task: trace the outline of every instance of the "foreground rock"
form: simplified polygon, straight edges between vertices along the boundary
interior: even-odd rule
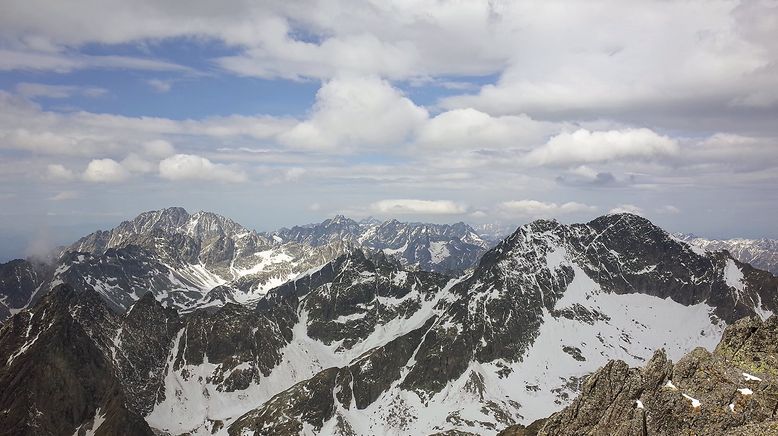
[[[763,322],[756,318],[746,318],[727,328],[720,343],[713,353],[697,348],[674,364],[668,360],[663,350],[658,350],[643,369],[630,368],[623,361],[612,361],[588,378],[579,397],[567,408],[550,416],[534,433],[519,427],[508,428],[501,435],[678,435],[685,434],[726,435],[773,435],[778,431],[778,317],[774,316]]]

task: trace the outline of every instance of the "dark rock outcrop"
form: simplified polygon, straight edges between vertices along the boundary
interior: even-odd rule
[[[126,399],[121,382],[116,376],[113,366],[101,345],[106,345],[101,329],[117,321],[94,292],[78,292],[63,284],[51,292],[31,311],[19,313],[0,328],[0,386],[0,435],[70,435],[92,429],[99,435],[125,434],[146,436],[154,434],[141,416],[126,407]]]

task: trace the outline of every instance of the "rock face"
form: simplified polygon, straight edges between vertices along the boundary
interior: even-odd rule
[[[19,259],[0,264],[0,320],[4,319],[16,312],[26,307],[30,303],[42,284],[49,278],[52,273],[52,268],[44,263]]]
[[[691,234],[675,234],[678,238],[690,243],[704,250],[711,251],[718,251],[725,250],[729,251],[732,256],[742,262],[748,263],[754,267],[760,269],[770,272],[774,275],[778,275],[778,240],[772,239],[746,239],[742,238],[726,239],[707,239]]]
[[[55,289],[1,324],[0,335],[0,428],[27,435],[42,427],[51,434],[114,430],[119,423],[141,434],[149,429],[170,435],[239,434],[493,434],[513,424],[524,424],[523,433],[535,431],[540,425],[531,423],[567,406],[593,380],[591,374],[612,359],[623,359],[624,365],[611,364],[609,386],[631,379],[629,367],[650,364],[663,369],[698,346],[714,349],[725,327],[744,315],[765,318],[778,309],[778,278],[737,261],[725,252],[705,252],[676,239],[643,218],[627,214],[608,215],[584,224],[565,225],[543,219],[522,227],[483,255],[475,267],[454,278],[434,271],[423,271],[384,250],[372,252],[344,244],[338,249],[320,234],[306,243],[325,243],[312,248],[300,242],[268,237],[271,248],[253,252],[240,230],[226,221],[197,219],[174,210],[118,226],[125,230],[109,235],[95,234],[81,241],[79,247],[93,252],[67,252],[47,283]],[[214,277],[245,270],[249,258],[257,262],[250,272],[204,291],[181,271],[206,271]],[[757,352],[764,344],[740,345],[724,336],[736,360],[740,349]],[[271,263],[284,273],[269,281],[263,275]],[[55,379],[44,375],[53,362],[62,366]],[[696,391],[687,395],[704,403],[711,400]],[[40,410],[40,422],[28,417],[29,410]],[[345,232],[354,226],[345,221],[335,226]],[[653,350],[665,348],[664,362]],[[34,369],[36,377],[22,377]]]
[[[141,415],[128,408],[122,384],[116,375],[106,349],[110,343],[106,334],[116,324],[116,319],[94,292],[79,293],[66,285],[61,285],[50,293],[32,310],[23,312],[10,319],[0,330],[0,387],[0,435],[41,435],[84,434],[89,430],[98,435],[126,434],[131,435],[153,435],[152,431]]]
[[[493,244],[482,239],[473,228],[463,223],[450,224],[403,223],[396,220],[382,222],[370,219],[358,222],[342,216],[337,216],[321,223],[278,230],[274,235],[285,241],[294,241],[315,246],[330,244],[337,241],[344,241],[374,252],[379,251],[396,257],[405,268],[445,273],[458,273],[475,265],[482,254]]]
[[[778,317],[774,316],[765,321],[755,318],[746,318],[727,328],[720,343],[713,353],[699,347],[673,364],[662,350],[657,351],[644,368],[635,369],[620,361],[612,361],[588,378],[579,397],[570,406],[548,418],[536,433],[540,435],[667,435],[690,434],[723,435],[748,434],[773,434],[778,427],[778,377]]]

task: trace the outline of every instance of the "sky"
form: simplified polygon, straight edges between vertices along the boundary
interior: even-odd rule
[[[615,210],[639,213],[664,228],[712,237],[778,237],[778,0],[590,1],[369,0],[365,1],[126,0],[6,0],[0,3],[0,260],[35,254],[100,228],[109,228],[143,211],[172,206],[217,212],[259,231],[322,220],[335,214],[411,221],[493,223],[515,226],[543,217],[578,223]]]

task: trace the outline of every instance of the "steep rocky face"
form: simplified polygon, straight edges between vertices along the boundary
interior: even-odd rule
[[[149,291],[155,294],[168,305],[174,307],[185,307],[203,296],[199,284],[189,280],[163,263],[152,253],[138,246],[131,245],[123,248],[109,248],[104,254],[94,255],[87,253],[66,252],[62,256],[50,282],[44,286],[53,287],[60,283],[66,283],[80,290],[95,289],[115,312],[122,312],[126,310],[143,295]]]
[[[419,223],[404,223],[394,220],[383,222],[372,220],[357,222],[340,215],[321,223],[294,227],[290,229],[280,229],[274,235],[285,241],[295,241],[315,246],[340,241],[363,247],[371,251],[380,251],[398,258],[405,267],[444,273],[457,273],[473,266],[490,245],[485,241],[468,225],[461,223],[446,225]]]
[[[20,313],[5,322],[0,330],[0,387],[0,434],[17,435],[58,435],[84,434],[88,429],[99,435],[121,434],[136,435],[152,435],[151,430],[141,416],[127,409],[121,383],[114,373],[111,361],[106,358],[106,349],[110,346],[107,333],[116,323],[114,316],[93,292],[82,293],[62,284],[47,296],[32,310]]]
[[[52,268],[44,263],[27,260],[18,259],[0,264],[0,321],[6,318],[27,306],[33,298],[42,283],[46,281],[52,272]]]
[[[186,316],[184,324],[174,341],[168,360],[163,398],[146,418],[152,426],[176,434],[191,431],[225,431],[239,416],[262,404],[295,383],[303,381],[330,367],[347,365],[358,357],[377,352],[376,348],[421,326],[428,320],[437,291],[448,279],[438,274],[419,271],[404,271],[396,261],[383,255],[368,256],[359,250],[353,250],[317,270],[270,291],[254,308],[231,304],[215,309],[200,309]],[[386,371],[386,364],[375,367]],[[357,384],[370,382],[360,379]],[[319,385],[318,377],[312,384]]]
[[[756,268],[770,272],[774,275],[778,275],[778,240],[770,239],[746,239],[742,238],[726,239],[707,239],[691,234],[676,234],[675,236],[706,251],[716,251],[727,250],[733,257],[741,262],[749,264]]]
[[[778,405],[778,317],[773,316],[765,322],[755,318],[746,318],[727,328],[721,342],[713,353],[701,348],[696,349],[675,363],[669,361],[662,350],[658,351],[643,369],[635,369],[620,361],[612,361],[588,378],[580,396],[570,406],[548,418],[538,431],[538,435],[592,435],[769,434],[778,427],[776,412]]]
[[[143,417],[151,411],[155,403],[164,399],[164,377],[169,353],[173,342],[184,323],[175,310],[163,307],[154,297],[152,293],[148,292],[136,302],[126,314],[120,319],[114,332],[110,356],[125,392],[127,408]]]
[[[367,257],[360,249],[339,258],[328,266],[332,273],[326,282],[313,281],[291,282],[273,292],[284,293],[293,291],[302,301],[299,309],[305,312],[308,336],[327,345],[338,343],[336,350],[346,350],[367,338],[377,327],[398,319],[408,319],[432,301],[436,293],[448,279],[438,274],[421,271],[406,271],[393,259],[380,254]]]

